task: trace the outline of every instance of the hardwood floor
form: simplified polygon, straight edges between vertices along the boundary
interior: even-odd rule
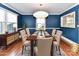
[[[1,50],[0,51],[0,56],[19,56],[17,55],[21,54],[22,48],[22,42],[20,41],[16,42],[15,42],[9,46],[8,47],[5,51],[5,49]],[[61,45],[60,46],[63,50],[64,51],[66,56],[79,56],[79,52],[75,53],[71,52],[71,50],[70,46],[65,43],[66,42],[61,41]]]
[[[12,43],[14,44],[9,45],[7,49],[0,50],[0,56],[16,56],[20,54],[21,53],[22,43],[23,42],[20,41],[16,42]]]
[[[79,56],[79,49],[78,52],[75,53],[71,51],[71,47],[67,44],[64,42],[62,40],[60,45],[62,49],[65,53],[66,56]]]

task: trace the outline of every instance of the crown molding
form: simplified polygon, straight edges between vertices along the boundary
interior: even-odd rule
[[[22,14],[22,12],[21,12],[15,8],[10,5],[6,3],[0,3],[11,9],[15,11],[20,14]]]
[[[79,5],[77,2],[76,4],[75,4],[72,6],[61,12],[60,15],[62,14],[70,9],[71,9],[76,6]]]

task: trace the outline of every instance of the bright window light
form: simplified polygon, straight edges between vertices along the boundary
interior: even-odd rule
[[[45,19],[37,19],[36,22],[39,23],[45,23]]]
[[[0,7],[0,34],[5,34],[5,32],[12,33],[10,32],[14,32],[14,28],[16,28],[17,31],[17,17],[18,15],[12,12],[7,10]]]
[[[1,9],[0,10],[0,22],[4,22],[5,20],[5,10]]]
[[[17,23],[17,15],[11,12],[7,12],[7,22],[13,22]]]

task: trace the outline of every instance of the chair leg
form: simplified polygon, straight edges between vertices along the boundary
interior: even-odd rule
[[[59,55],[61,55],[60,46],[58,46],[59,51]]]
[[[56,52],[58,50],[56,45]]]
[[[22,46],[22,56],[23,54],[24,46]]]
[[[26,46],[24,46],[25,52],[26,50]]]

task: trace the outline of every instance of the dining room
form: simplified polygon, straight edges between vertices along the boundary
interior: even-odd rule
[[[79,39],[78,34],[79,36],[79,16],[78,18],[79,14],[79,4],[75,3],[0,3],[0,18],[1,16],[0,23],[0,56],[79,56]]]

